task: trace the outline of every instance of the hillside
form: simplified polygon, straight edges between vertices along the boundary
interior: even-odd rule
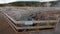
[[[20,1],[22,2],[19,1],[15,2],[9,3],[9,5],[16,6],[40,6],[40,2],[36,2],[30,1]]]
[[[6,4],[0,4],[0,6],[25,6],[36,7],[47,7],[47,5],[51,5],[49,6],[52,7],[60,5],[59,1],[55,1],[49,2],[43,2],[31,1],[15,1],[17,2],[13,2]]]

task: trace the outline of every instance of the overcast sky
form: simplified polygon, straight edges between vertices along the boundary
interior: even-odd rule
[[[46,1],[44,2],[53,1],[57,1],[55,0],[0,0],[0,4],[3,3],[7,3],[17,1],[38,1],[43,2]]]

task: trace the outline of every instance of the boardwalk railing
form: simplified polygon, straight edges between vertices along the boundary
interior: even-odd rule
[[[56,27],[58,23],[58,19],[55,20],[40,20],[40,21],[17,21],[12,18],[7,14],[5,12],[3,12],[4,16],[6,16],[7,20],[8,20],[8,22],[10,25],[15,31],[17,31],[17,32],[33,32],[33,31],[40,31],[43,30],[43,31],[46,30],[46,31],[49,31],[49,30],[56,30]],[[31,23],[30,25],[27,24]],[[25,24],[24,26],[23,24]],[[28,23],[28,22],[30,22]],[[32,23],[31,22],[32,22]],[[32,25],[33,24],[33,25]],[[28,25],[28,26],[27,25]]]

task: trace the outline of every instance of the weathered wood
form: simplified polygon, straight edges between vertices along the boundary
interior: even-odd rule
[[[10,17],[7,13],[3,12],[4,16],[6,16],[7,19],[9,24],[10,24],[10,26],[15,30],[13,31],[17,31],[15,32],[19,34],[22,33],[19,31],[24,30],[22,32],[26,32],[24,33],[29,32],[35,32],[40,31],[38,32],[43,31],[52,31],[56,30],[56,28],[58,21],[58,17],[57,15],[56,20],[44,20],[36,21],[32,21],[32,22],[37,24],[34,26],[28,26],[30,27],[26,26],[21,27],[18,25],[23,24],[25,24],[26,21],[20,21],[14,20],[11,16]],[[43,23],[42,24],[46,23],[47,25],[42,26],[39,24]],[[47,29],[48,27],[48,29],[49,30],[45,30],[42,28],[46,28]],[[52,25],[51,22],[52,23],[54,23],[53,27]],[[53,28],[51,29],[49,29],[49,28]],[[52,9],[51,8],[51,10],[52,10]],[[27,30],[29,31],[26,31]]]
[[[32,27],[34,26],[28,27],[19,27],[15,25],[16,24],[20,24],[20,21],[16,21],[11,18],[10,19],[10,15],[9,17],[8,15],[4,13],[4,14],[6,17],[7,19],[8,17],[9,23],[14,30],[17,31],[20,29],[33,29],[38,28],[37,30],[39,30],[39,28],[49,28],[51,27],[55,28],[56,24],[55,26],[48,26],[50,25],[44,26],[38,26]],[[48,20],[46,21],[32,21],[35,23],[54,23],[52,22],[58,23],[58,20]],[[15,24],[12,23],[14,22]],[[13,22],[11,22],[12,20]],[[21,22],[22,22],[22,21],[21,20]]]

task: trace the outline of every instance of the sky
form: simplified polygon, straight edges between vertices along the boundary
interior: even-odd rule
[[[0,0],[0,4],[7,3],[18,1],[35,1],[44,2],[53,1],[57,1],[55,0]]]

